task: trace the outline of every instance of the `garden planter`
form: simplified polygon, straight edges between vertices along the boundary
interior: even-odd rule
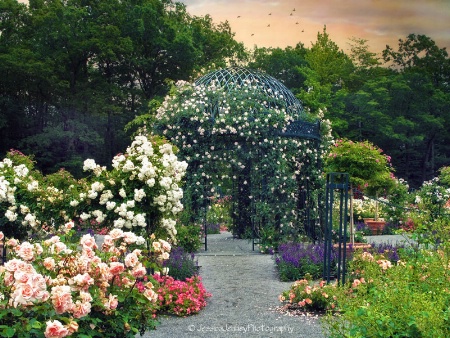
[[[385,227],[386,223],[385,221],[380,220],[376,221],[375,220],[371,221],[367,221],[365,222],[373,235],[381,235]]]
[[[366,251],[372,247],[370,244],[366,243],[354,243],[353,245],[350,243],[346,243],[345,252],[346,250],[346,258],[347,260],[352,259],[353,255],[353,252],[363,250],[361,251]],[[334,249],[335,249],[337,253],[339,249],[339,244],[334,244]],[[343,247],[343,245],[340,246]]]

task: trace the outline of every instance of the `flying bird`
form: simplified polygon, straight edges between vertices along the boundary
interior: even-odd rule
[[[299,24],[299,22],[296,22],[296,24]]]
[[[251,36],[254,36],[254,33],[252,33]]]
[[[272,13],[267,14],[270,15],[272,15]]]
[[[304,29],[301,31],[304,32]]]
[[[295,7],[292,11],[296,11]]]
[[[242,16],[237,16],[237,18],[240,18]]]
[[[267,27],[270,27],[270,24],[268,24]]]
[[[291,12],[290,15],[291,16],[294,14]]]

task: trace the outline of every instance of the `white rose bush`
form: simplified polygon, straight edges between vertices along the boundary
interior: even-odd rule
[[[0,164],[0,229],[9,237],[24,238],[29,231],[34,235],[41,233],[50,233],[60,225],[73,220],[76,226],[82,229],[99,228],[119,228],[141,235],[154,233],[174,241],[176,237],[175,222],[176,216],[183,208],[181,201],[183,194],[181,185],[188,163],[178,160],[174,152],[174,147],[160,137],[141,134],[137,135],[124,154],[120,154],[114,157],[111,170],[97,164],[91,159],[85,160],[83,170],[91,176],[77,181],[65,170],[45,177],[35,169],[31,159],[17,151],[11,151]]]

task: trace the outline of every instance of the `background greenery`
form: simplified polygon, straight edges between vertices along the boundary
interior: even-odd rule
[[[354,38],[350,40],[352,50],[347,55],[331,39],[326,29],[317,33],[317,40],[307,47],[300,41],[295,47],[279,48],[257,48],[248,51],[236,41],[228,23],[213,24],[211,16],[193,17],[182,4],[166,0],[87,1],[73,0],[62,2],[30,0],[29,7],[14,0],[0,0],[0,154],[4,155],[12,147],[28,154],[34,154],[39,168],[45,175],[64,167],[78,178],[81,161],[94,157],[99,164],[105,164],[129,143],[123,127],[136,117],[147,112],[150,101],[157,105],[168,91],[171,81],[194,79],[210,70],[236,64],[262,70],[282,81],[313,113],[321,109],[332,122],[334,136],[358,140],[369,140],[391,156],[398,177],[406,180],[412,188],[418,188],[422,182],[436,176],[438,169],[450,163],[450,131],[446,126],[450,123],[449,94],[450,63],[447,51],[425,35],[412,34],[399,41],[398,46],[387,46],[380,56],[370,51],[370,41]]]

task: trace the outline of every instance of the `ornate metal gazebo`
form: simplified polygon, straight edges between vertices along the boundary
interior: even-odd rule
[[[306,113],[301,103],[289,89],[276,79],[262,72],[239,67],[232,67],[214,71],[195,80],[193,97],[186,96],[185,100],[191,103],[195,101],[202,102],[195,107],[204,112],[201,119],[190,117],[188,110],[179,115],[180,104],[176,106],[177,112],[171,111],[171,126],[167,128],[163,125],[169,138],[180,148],[180,153],[186,152],[186,156],[189,160],[188,175],[196,177],[186,182],[185,193],[190,197],[183,202],[195,219],[201,218],[207,208],[210,185],[211,177],[219,177],[220,171],[226,170],[232,179],[231,193],[233,197],[233,222],[236,226],[234,234],[238,237],[248,237],[250,231],[253,239],[259,238],[260,230],[268,224],[280,231],[286,223],[291,228],[316,240],[322,237],[322,227],[317,214],[319,197],[311,192],[318,189],[319,183],[313,180],[310,174],[303,178],[293,172],[305,171],[309,168],[320,168],[320,156],[311,156],[314,151],[319,152],[321,139],[320,130],[320,121]],[[236,132],[232,127],[228,129],[219,127],[224,119],[232,114],[237,121],[244,113],[247,126],[258,120],[265,121],[260,129],[247,132],[252,135]],[[264,104],[242,110],[235,106],[229,111],[223,104],[223,97],[229,94],[228,100],[233,100],[236,94],[245,105],[247,91]],[[288,147],[295,164],[284,164],[282,169],[272,171],[274,162],[289,162],[282,155],[273,151],[282,141]],[[225,169],[227,162],[215,154],[227,152],[238,158],[239,165],[231,165]],[[195,146],[201,143],[208,154],[197,154],[185,145],[188,138],[195,141]],[[221,95],[206,98],[203,91],[195,92],[196,88],[219,88]],[[274,111],[283,118],[283,123],[271,123],[268,118]],[[304,143],[314,150],[306,153],[296,145]],[[281,187],[284,183],[283,179],[289,181],[290,195]],[[209,171],[201,177],[194,175],[207,167]],[[280,181],[280,187],[273,187]],[[181,143],[179,137],[186,138]]]

